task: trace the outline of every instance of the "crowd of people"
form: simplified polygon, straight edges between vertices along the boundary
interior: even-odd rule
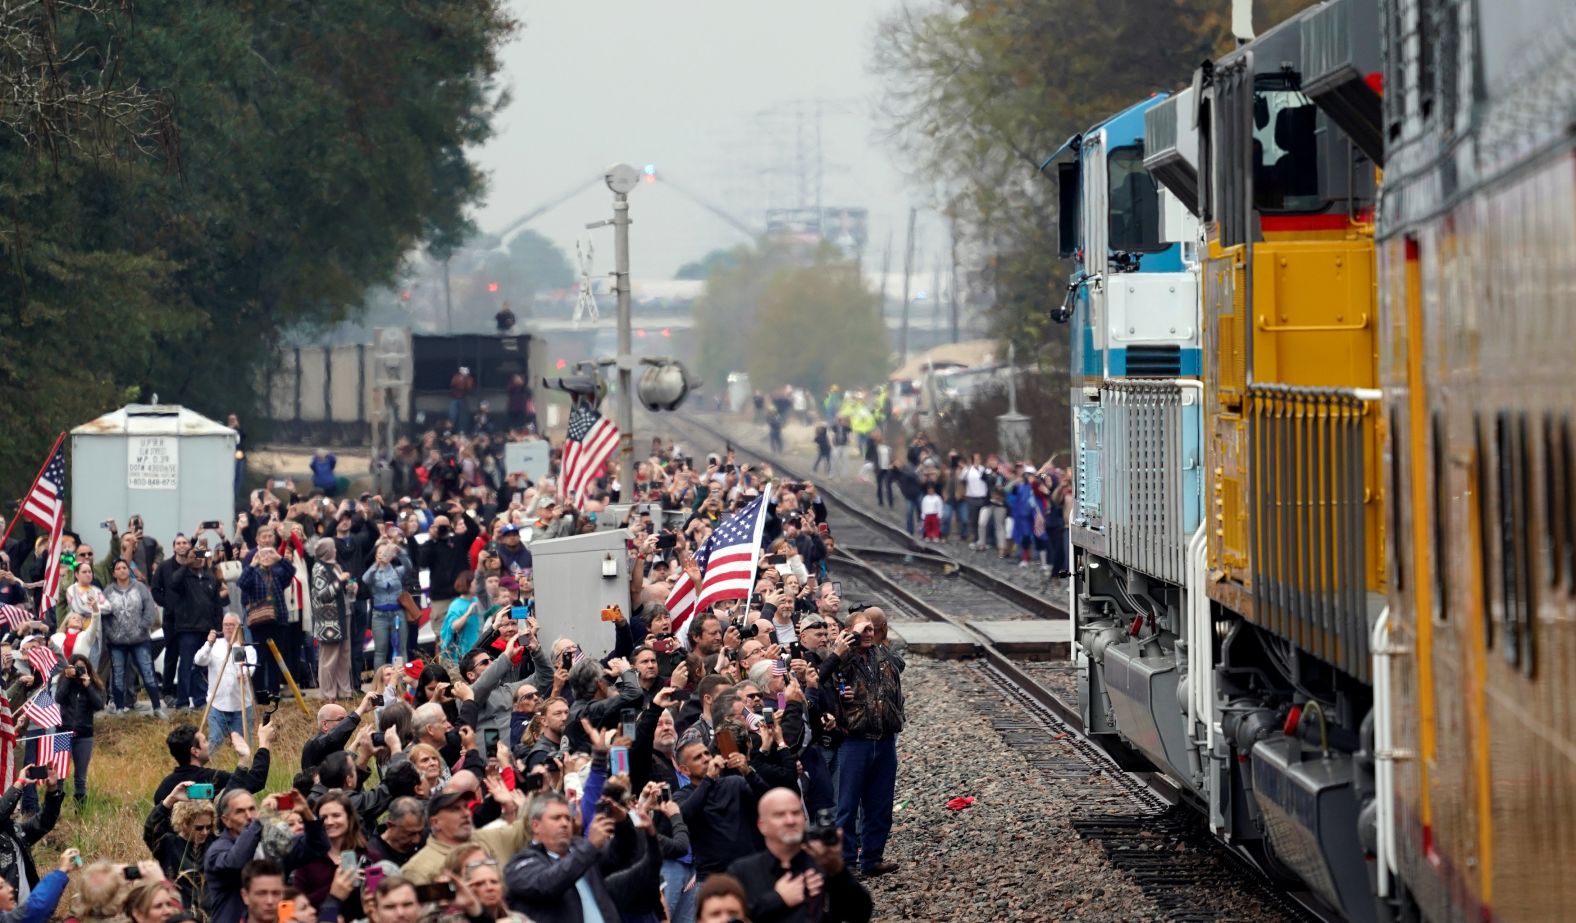
[[[30,748],[0,813],[0,923],[49,919],[70,875],[78,877],[75,915],[158,923],[193,918],[217,923],[355,920],[396,923],[427,919],[707,923],[870,919],[873,903],[861,880],[897,870],[886,854],[904,715],[901,657],[888,645],[886,616],[877,605],[845,605],[827,559],[835,542],[814,484],[785,482],[722,451],[698,460],[657,439],[627,491],[608,474],[578,508],[559,497],[553,480],[489,475],[498,461],[483,431],[427,433],[400,497],[331,497],[327,479],[306,495],[253,491],[234,521],[168,537],[170,556],[134,516],[124,534],[106,522],[112,559],[97,561],[87,539],[70,535],[71,579],[54,600],[29,600],[24,580],[0,570],[0,600],[32,608],[0,653],[10,703],[51,688],[73,737],[76,799],[88,795],[95,718],[135,708],[140,696],[171,725],[166,741],[174,766],[154,791],[143,834],[152,860],[82,863],[69,850],[56,871],[39,877],[31,852],[59,820],[65,786]],[[540,637],[535,613],[531,542],[592,529],[618,499],[644,503],[628,520],[632,612],[605,624],[606,637]],[[694,554],[716,527],[765,491],[770,493],[757,579],[751,596],[676,617],[664,605],[681,573],[700,578]],[[283,677],[270,648],[320,701],[314,734],[298,754],[273,753],[272,709]],[[51,676],[28,650],[46,644],[67,665]],[[288,789],[268,791],[269,770],[284,760],[295,775]],[[226,745],[240,762],[232,773],[210,765]],[[21,529],[3,553],[16,557],[33,538]],[[25,739],[29,717],[19,708],[13,717]]]

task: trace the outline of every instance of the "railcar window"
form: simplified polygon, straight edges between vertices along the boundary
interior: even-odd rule
[[[1144,167],[1142,145],[1116,147],[1108,153],[1107,164],[1109,187],[1108,203],[1109,211],[1108,245],[1113,250],[1154,252],[1167,248],[1161,238],[1159,224],[1159,194],[1156,182]]]
[[[1567,483],[1562,478],[1564,468],[1563,451],[1555,418],[1551,412],[1543,416],[1543,495],[1541,507],[1544,511],[1545,538],[1543,543],[1547,582],[1550,587],[1560,586],[1566,554],[1563,542]]]
[[[1318,211],[1325,205],[1319,190],[1319,154],[1316,106],[1299,91],[1284,85],[1283,78],[1269,78],[1274,82],[1267,84],[1261,79],[1254,94],[1251,165],[1253,174],[1255,208],[1268,211]]]
[[[1560,421],[1560,480],[1563,486],[1563,495],[1560,513],[1562,525],[1562,542],[1565,558],[1564,568],[1567,594],[1576,595],[1576,484],[1573,480],[1573,467],[1576,463],[1572,443],[1569,418],[1562,417]]]
[[[1434,513],[1432,574],[1437,618],[1442,621],[1449,617],[1449,593],[1448,564],[1450,524],[1450,505],[1449,472],[1446,465],[1446,438],[1442,414],[1435,410],[1431,422],[1431,469]],[[1414,511],[1414,515],[1422,515],[1422,511]]]
[[[1501,537],[1500,554],[1501,625],[1504,642],[1504,655],[1509,664],[1516,665],[1519,654],[1519,641],[1517,635],[1520,584],[1516,574],[1516,559],[1519,553],[1514,541],[1518,531],[1516,521],[1514,471],[1515,473],[1513,427],[1508,413],[1502,411],[1496,414],[1494,428],[1498,521],[1499,532]]]
[[[1479,583],[1485,647],[1492,650],[1494,640],[1493,623],[1494,599],[1494,518],[1488,487],[1488,454],[1482,419],[1474,414],[1474,460],[1472,468],[1471,487],[1475,500],[1477,520]]]
[[[1532,544],[1534,531],[1532,495],[1533,487],[1532,457],[1530,447],[1530,427],[1527,413],[1519,413],[1516,418],[1516,469],[1515,473],[1518,553],[1515,560],[1517,577],[1520,583],[1518,619],[1519,662],[1524,674],[1530,677],[1534,672],[1535,627],[1537,603],[1537,592],[1535,578],[1535,556]]]
[[[1434,44],[1437,39],[1437,22],[1439,18],[1439,0],[1421,0],[1417,5],[1417,22],[1414,30],[1418,43],[1418,87],[1422,118],[1426,120],[1432,115],[1436,90],[1435,81],[1437,53]]]

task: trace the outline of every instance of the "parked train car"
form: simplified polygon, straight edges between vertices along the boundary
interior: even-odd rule
[[[448,414],[450,380],[460,366],[468,368],[477,383],[469,404],[473,411],[481,399],[489,401],[495,418],[504,420],[510,379],[517,374],[531,384],[533,369],[547,369],[542,339],[531,335],[425,335],[398,328],[382,328],[369,334],[367,342],[283,347],[264,385],[269,396],[271,439],[277,442],[317,445],[368,445],[392,387],[397,433],[412,436],[435,425]]]

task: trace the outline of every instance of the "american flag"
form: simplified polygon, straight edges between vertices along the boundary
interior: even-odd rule
[[[0,617],[10,629],[14,631],[20,628],[24,623],[33,617],[28,611],[17,606],[6,604],[0,604]]]
[[[56,777],[62,779],[66,778],[72,752],[72,740],[75,732],[56,732],[39,739],[39,764],[51,767]]]
[[[41,611],[54,601],[60,583],[61,553],[65,511],[64,504],[65,472],[63,441],[62,435],[21,505],[20,514],[50,533],[50,541],[45,575],[37,599]]]
[[[9,701],[0,693],[0,780],[8,789],[15,774],[14,758],[17,741],[16,726]]]
[[[55,727],[61,724],[62,718],[59,706],[46,689],[41,689],[35,696],[23,705],[23,713],[36,727],[47,728]]]
[[[587,403],[579,402],[570,415],[566,444],[563,451],[561,484],[563,496],[578,507],[597,469],[611,456],[619,441],[620,433],[616,426]],[[625,491],[632,489],[632,485],[625,485]]]
[[[694,611],[703,611],[719,601],[748,598],[753,590],[766,510],[766,493],[762,493],[737,513],[719,525],[708,540],[709,551]]]
[[[52,676],[60,666],[60,659],[48,642],[40,641],[25,648],[24,653],[39,677],[46,679]]]
[[[689,644],[688,635],[684,629],[695,608],[697,584],[687,570],[680,569],[665,604],[672,618],[672,629],[674,636],[679,639],[681,645],[687,648]],[[709,536],[707,540],[696,552],[693,559],[703,575],[712,544],[712,540]]]

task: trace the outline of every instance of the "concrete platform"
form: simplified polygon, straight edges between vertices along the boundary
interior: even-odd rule
[[[975,638],[962,630],[941,622],[889,622],[889,632],[905,642],[908,650],[916,654],[943,659],[961,659],[976,655],[981,647]]]
[[[970,620],[968,624],[985,635],[995,647],[1003,653],[1030,660],[1066,659],[1070,654],[1071,640],[1071,623],[1067,620],[1052,620],[1030,619],[1026,620]]]

